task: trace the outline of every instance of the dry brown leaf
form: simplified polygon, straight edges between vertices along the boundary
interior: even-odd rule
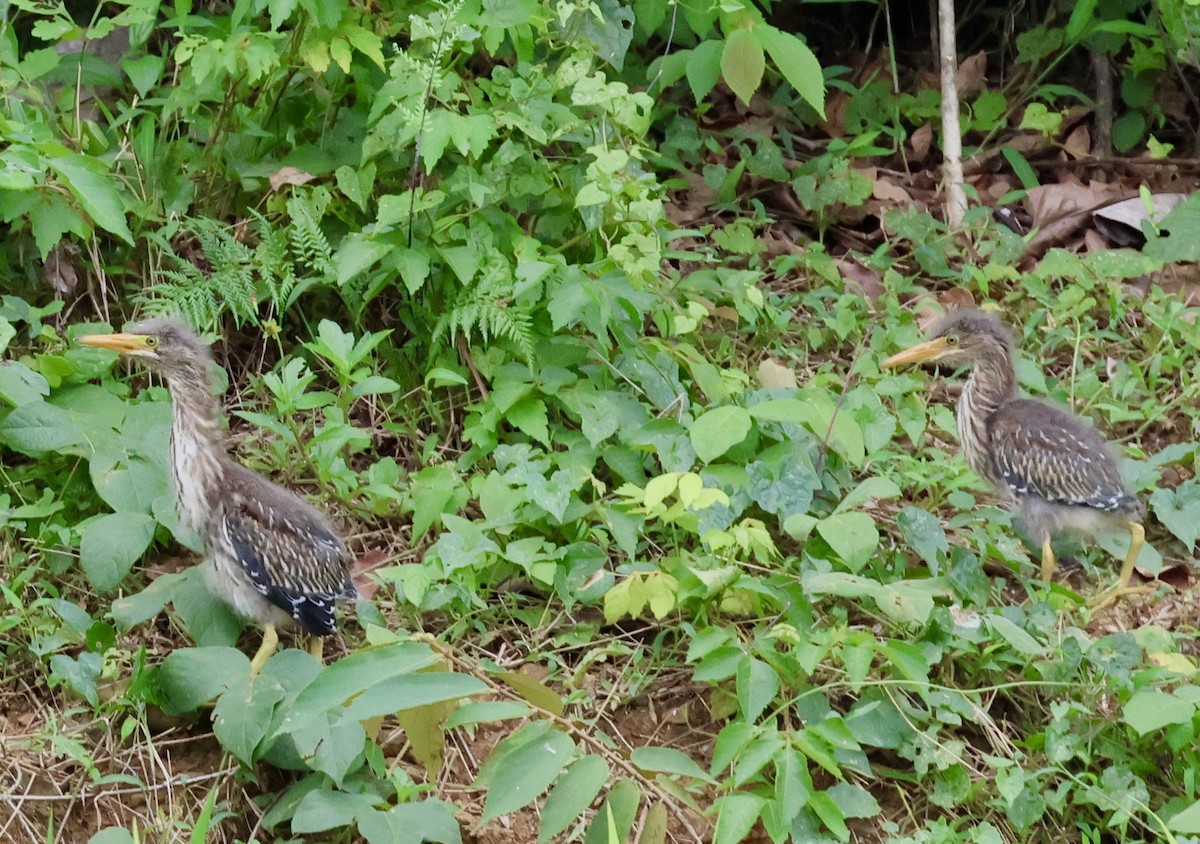
[[[772,358],[766,358],[758,364],[757,377],[760,386],[767,389],[778,388],[794,389],[798,387],[797,377],[795,371]]]
[[[875,302],[885,291],[880,274],[874,270],[845,255],[836,262],[839,272],[848,283],[848,288],[856,290],[868,301]]]
[[[908,191],[887,177],[875,179],[873,190],[873,197],[881,201],[908,205],[912,203],[912,198]]]
[[[285,166],[269,176],[269,181],[272,191],[277,191],[285,185],[302,185],[312,180],[314,176],[295,167],[289,166]]]
[[[976,95],[984,90],[985,84],[987,61],[987,55],[985,51],[981,51],[965,59],[960,63],[956,75],[956,81],[959,97],[964,100]]]
[[[949,289],[939,294],[938,301],[946,311],[974,307],[975,303],[972,293],[968,289],[959,287]]]
[[[72,259],[79,254],[78,247],[66,241],[61,241],[52,248],[46,258],[43,268],[43,277],[46,282],[59,296],[64,297],[71,293],[76,287],[79,281],[78,273]]]
[[[1087,124],[1079,124],[1067,137],[1063,145],[1066,152],[1075,159],[1087,157],[1091,154],[1091,136]]]
[[[932,124],[926,123],[914,131],[909,138],[912,149],[912,155],[911,157],[913,162],[922,162],[927,156],[932,146],[933,136]]]

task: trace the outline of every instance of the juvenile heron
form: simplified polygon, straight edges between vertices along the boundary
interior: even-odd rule
[[[1131,546],[1115,585],[1092,603],[1100,607],[1133,590],[1128,586],[1135,563],[1144,542],[1143,507],[1121,478],[1117,462],[1101,434],[1085,420],[1052,404],[1017,396],[1011,333],[993,316],[973,307],[949,312],[930,332],[932,338],[884,360],[881,367],[935,361],[966,366],[971,370],[957,404],[958,437],[968,465],[1019,508],[1020,518],[1041,548],[1041,576],[1049,583],[1057,566],[1050,538],[1063,531],[1092,535],[1107,530],[1128,529]]]
[[[213,394],[210,373],[211,356],[208,346],[179,319],[153,318],[131,327],[129,332],[81,337],[82,344],[115,350],[135,357],[166,378],[172,400],[170,467],[180,522],[202,539],[208,563],[206,573],[210,588],[242,616],[264,626],[263,643],[250,664],[256,674],[275,651],[278,643],[276,627],[295,622],[314,636],[312,654],[321,659],[323,638],[336,630],[334,605],[357,597],[348,572],[350,557],[345,545],[328,521],[302,498],[232,460],[225,448],[219,400]]]

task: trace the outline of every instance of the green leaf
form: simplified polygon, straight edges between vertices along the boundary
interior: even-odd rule
[[[358,824],[359,831],[369,844],[462,844],[459,822],[455,817],[456,809],[452,804],[437,799],[428,799],[420,802],[401,803],[384,812],[373,811],[361,814]]]
[[[783,76],[802,98],[824,119],[825,113],[825,85],[822,69],[812,50],[796,36],[764,23],[756,23],[752,31]]]
[[[879,542],[879,534],[873,518],[868,514],[859,512],[837,513],[819,521],[816,526],[816,530],[852,571],[859,571],[874,554]]]
[[[1167,824],[1168,829],[1173,832],[1189,835],[1200,835],[1200,801],[1195,801],[1189,806],[1171,817]]]
[[[726,406],[707,411],[693,422],[690,429],[690,438],[699,459],[706,463],[711,462],[745,439],[749,433],[753,424],[751,415],[746,409],[735,406]]]
[[[712,844],[738,844],[745,841],[758,818],[765,803],[764,799],[755,795],[745,794],[728,794],[716,800],[717,819]]]
[[[734,30],[727,35],[721,57],[721,69],[724,80],[730,88],[744,103],[749,104],[754,94],[760,85],[765,68],[765,60],[763,49],[752,29],[739,28]]]
[[[100,592],[107,592],[119,585],[129,573],[134,563],[145,552],[153,538],[157,520],[147,514],[128,512],[109,514],[89,523],[83,530],[80,545],[80,562],[90,584]]]
[[[547,411],[545,403],[541,398],[528,397],[515,402],[505,413],[506,419],[513,425],[532,438],[546,446],[550,446],[550,437]]]
[[[113,827],[109,827],[98,832],[89,839],[88,844],[135,844],[133,837],[128,831],[122,828]]]
[[[374,265],[395,248],[392,244],[370,240],[361,233],[354,233],[347,237],[339,247],[334,259],[337,267],[337,285],[341,287]]]
[[[1152,689],[1137,692],[1123,707],[1123,715],[1125,722],[1141,736],[1169,725],[1189,723],[1196,713],[1197,708],[1195,702],[1182,699],[1172,694]]]
[[[609,765],[601,756],[587,755],[575,761],[554,786],[546,800],[542,810],[538,841],[544,844],[562,832],[589,807],[606,783],[610,773]]]
[[[533,711],[522,701],[484,701],[464,704],[456,709],[445,722],[445,729],[449,729],[483,723],[492,723],[505,720],[522,719],[530,717]]]
[[[772,667],[758,659],[748,657],[739,664],[736,679],[736,689],[739,706],[746,721],[754,723],[779,692],[779,676]]]
[[[84,443],[86,438],[69,412],[43,401],[37,401],[18,407],[9,413],[0,424],[0,440],[16,451],[34,456],[53,451],[61,452]]]
[[[381,801],[377,796],[366,794],[355,794],[324,788],[317,788],[305,794],[297,806],[291,821],[291,832],[302,835],[323,832],[349,826],[355,823],[359,815],[370,812]]]
[[[40,401],[49,394],[50,389],[45,377],[17,361],[0,360],[0,400],[14,407],[20,406]],[[0,342],[0,351],[4,344]]]
[[[889,500],[901,496],[901,490],[894,482],[887,478],[877,476],[868,478],[860,483],[841,501],[834,513],[839,513],[854,510],[871,501]]]
[[[116,235],[130,245],[135,242],[126,222],[126,206],[118,190],[116,181],[111,173],[95,158],[82,155],[70,155],[47,160],[47,165],[58,174],[85,211],[98,226]]]
[[[164,712],[177,715],[196,711],[205,703],[212,700],[236,683],[244,683],[249,676],[250,660],[237,649],[229,647],[180,648],[169,654],[159,667],[155,675],[155,680],[163,699]]]
[[[575,750],[575,744],[569,736],[555,729],[542,729],[543,724],[534,723],[502,741],[493,751],[475,783],[477,787],[486,787],[487,793],[481,822],[485,822],[517,810],[529,804],[545,791],[571,761]]]
[[[918,507],[907,506],[898,513],[896,522],[902,536],[908,545],[913,548],[934,574],[938,574],[939,568],[949,550],[949,545],[945,532],[940,523],[933,515]]]
[[[1200,536],[1200,483],[1193,480],[1183,483],[1175,490],[1164,488],[1157,489],[1149,498],[1155,515],[1183,544],[1190,555]]]
[[[643,746],[633,750],[630,756],[630,761],[643,771],[665,773],[688,777],[709,782],[714,782],[707,772],[689,755],[680,750],[669,747]]]
[[[686,73],[688,82],[696,103],[700,104],[711,91],[720,77],[721,69],[721,56],[725,43],[715,40],[709,40],[703,42],[691,51],[686,63]]]

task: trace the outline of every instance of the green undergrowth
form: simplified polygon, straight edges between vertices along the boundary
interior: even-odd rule
[[[222,17],[131,3],[96,16],[89,31],[128,25],[131,42],[115,77],[44,47],[80,33],[64,9],[17,2],[29,30],[4,30],[5,138],[0,204],[15,233],[0,249],[8,278],[76,256],[65,245],[104,243],[77,270],[118,290],[111,313],[177,311],[217,339],[236,454],[337,514],[379,589],[345,619],[345,654],[325,666],[289,647],[251,678],[239,621],[211,600],[194,566],[149,571],[161,559],[193,553],[174,516],[166,465],[170,409],[166,388],[73,341],[104,321],[17,280],[0,300],[0,555],[0,677],[44,693],[34,731],[5,747],[72,759],[88,789],[153,787],[100,757],[96,724],[126,746],[152,745],[161,719],[213,736],[233,771],[180,819],[116,824],[93,840],[339,840],[456,842],[509,814],[529,818],[538,840],[776,842],[1189,841],[1200,835],[1197,656],[1192,605],[1167,584],[1138,609],[1092,616],[1085,599],[1110,580],[1122,538],[1075,550],[1084,575],[1047,587],[1010,518],[956,455],[951,378],[879,370],[880,359],[917,340],[933,294],[959,287],[1017,327],[1021,387],[1086,414],[1119,441],[1127,479],[1150,510],[1141,570],[1149,576],[1191,565],[1200,529],[1200,323],[1175,291],[1128,283],[1188,255],[1199,228],[1190,202],[1147,232],[1147,247],[1079,255],[1053,248],[1028,273],[1014,271],[1025,241],[973,211],[961,240],[921,211],[887,211],[888,247],[856,257],[881,279],[877,296],[846,282],[824,235],[872,194],[859,160],[888,153],[925,113],[921,91],[878,106],[881,90],[846,84],[861,132],[788,169],[786,143],[701,126],[694,112],[714,107],[718,79],[745,101],[761,86],[795,132],[812,127],[824,102],[808,74],[809,49],[747,3],[680,14],[664,3],[560,5],[424,4],[377,18],[347,3],[242,3]],[[738,192],[745,177],[787,185],[810,216],[815,241],[779,256],[766,248],[767,209]],[[721,218],[673,228],[663,204],[698,157]],[[684,729],[624,733],[620,716],[680,705]],[[125,98],[83,112],[68,82],[118,86]],[[1070,18],[1055,29],[1062,53],[1097,33]],[[973,111],[979,139],[1010,119],[995,105]],[[683,47],[658,64],[644,47],[670,32]],[[457,742],[485,748],[470,770],[449,763]]]

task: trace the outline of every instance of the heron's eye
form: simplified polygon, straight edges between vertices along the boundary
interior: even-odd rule
[[[955,335],[947,335],[945,338],[945,344],[950,347],[954,347],[958,345],[960,339]]]
[[[144,343],[147,349],[152,349],[156,348],[159,344],[159,338],[156,336],[149,336],[145,338]]]

